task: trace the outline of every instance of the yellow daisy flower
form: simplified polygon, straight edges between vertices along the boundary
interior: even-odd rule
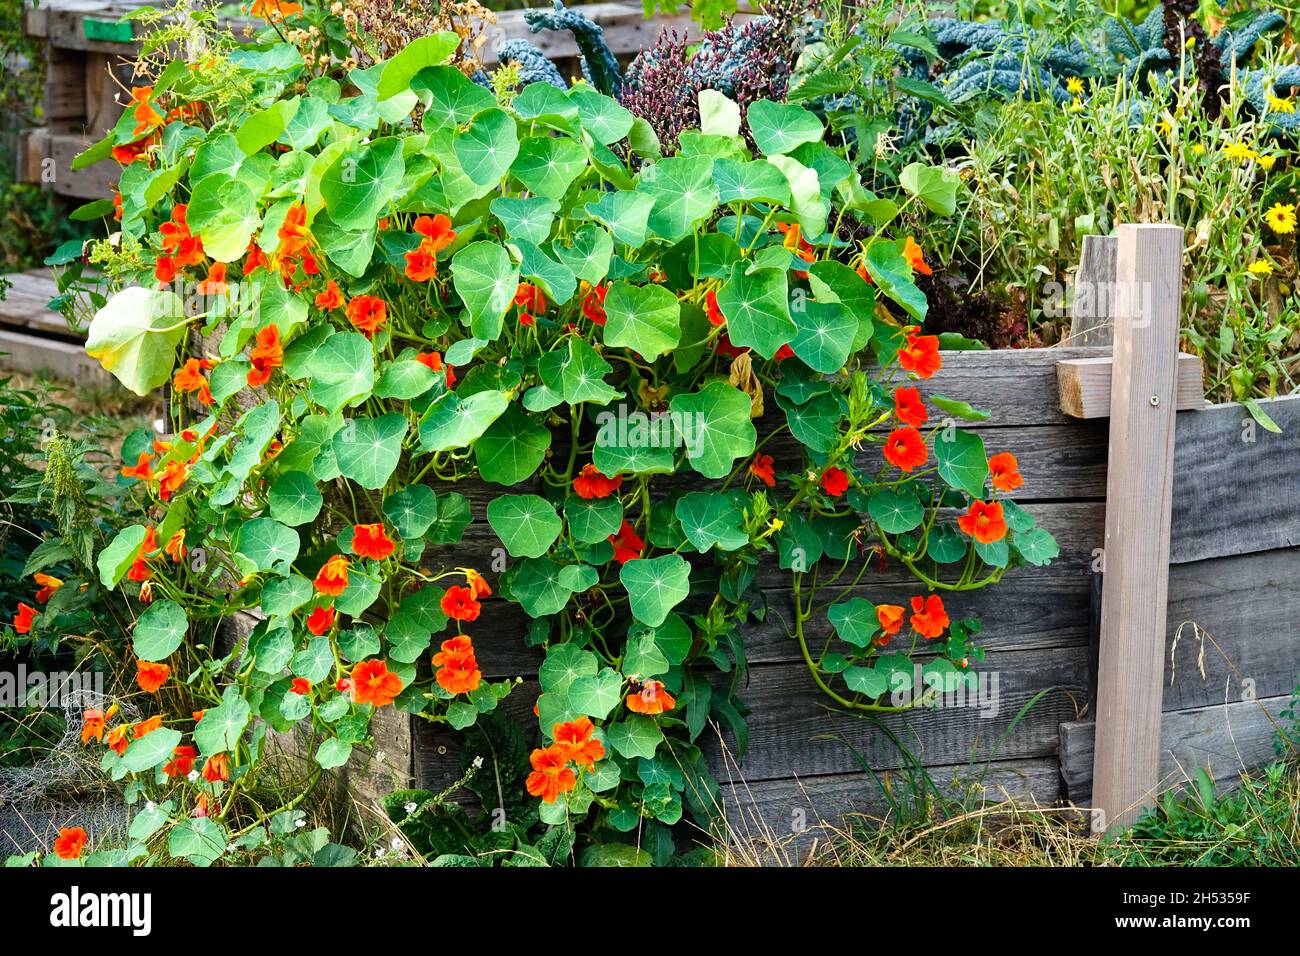
[[[1084,108],[1081,97],[1075,97],[1069,107],[1069,111],[1075,113],[1082,112]]]
[[[1269,111],[1290,114],[1295,113],[1296,107],[1294,99],[1290,97],[1282,98],[1277,97],[1271,94],[1266,94],[1266,100]]]
[[[1161,118],[1157,125],[1157,129],[1160,135],[1164,137],[1168,137],[1172,134],[1173,128],[1172,124],[1168,118]]]
[[[1270,207],[1264,214],[1265,221],[1271,230],[1278,234],[1288,234],[1294,232],[1297,223],[1296,208],[1294,204],[1283,204],[1279,202]]]
[[[1252,160],[1258,158],[1258,154],[1252,149],[1239,142],[1230,143],[1224,150],[1224,154],[1228,159],[1241,161]]]
[[[1204,145],[1200,143],[1196,143],[1191,146],[1191,150],[1193,154],[1199,155],[1203,154],[1205,149]]]
[[[1068,92],[1072,95],[1077,97],[1084,92],[1084,84],[1082,78],[1078,77],[1071,77],[1067,79],[1066,87]]]
[[[1261,277],[1271,275],[1274,270],[1272,263],[1267,260],[1262,259],[1249,263],[1248,271],[1253,274]]]
[[[1257,157],[1257,161],[1260,167],[1266,172],[1271,170],[1275,164],[1278,157],[1272,154],[1263,154]]]

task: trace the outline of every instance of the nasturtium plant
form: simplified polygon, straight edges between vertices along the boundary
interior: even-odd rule
[[[799,106],[756,101],[746,111],[757,152],[739,134],[740,107],[715,92],[701,105],[711,130],[683,137],[679,154],[663,160],[621,105],[586,85],[485,88],[449,64],[460,40],[446,33],[419,40],[389,60],[346,72],[267,33],[248,46],[194,46],[203,68],[165,68],[106,142],[122,168],[118,241],[133,245],[105,274],[115,291],[92,323],[90,352],[139,393],[170,383],[169,433],[123,463],[139,519],[99,554],[100,580],[139,597],[134,646],[143,691],[181,685],[205,704],[200,714],[166,714],[169,746],[107,748],[103,766],[175,807],[168,844],[185,857],[205,856],[192,814],[226,827],[227,795],[258,768],[267,731],[304,726],[319,770],[336,768],[369,742],[369,717],[385,706],[464,732],[498,733],[496,706],[518,686],[475,641],[482,634],[542,649],[535,747],[526,763],[496,768],[507,805],[606,849],[639,828],[714,823],[718,797],[702,748],[710,719],[745,741],[739,681],[709,681],[711,670],[744,674],[744,626],[767,608],[758,570],[765,562],[792,574],[793,632],[814,679],[842,707],[881,711],[923,657],[929,673],[962,673],[978,658],[976,622],[950,622],[939,592],[994,583],[1012,566],[1052,560],[1052,537],[1003,496],[1022,480],[1010,454],[987,456],[982,437],[930,412],[914,383],[940,370],[939,341],[916,328],[927,307],[913,276],[928,269],[913,237],[894,233],[910,202],[947,209],[950,180],[936,169],[907,172],[903,208],[874,223],[851,168],[824,145],[823,120]],[[914,570],[920,584],[910,605],[873,605],[847,589],[880,553]],[[221,622],[246,609],[259,614],[232,646],[217,639]],[[850,208],[869,230],[841,231],[830,211]],[[809,624],[833,637],[812,643]]]

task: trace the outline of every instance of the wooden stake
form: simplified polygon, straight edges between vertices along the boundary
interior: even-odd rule
[[[1092,825],[1095,833],[1129,825],[1153,800],[1158,778],[1171,514],[1177,360],[1181,301],[1182,228],[1171,225],[1123,225],[1118,236],[1104,562],[1097,703]]]
[[[1068,344],[1072,346],[1100,346],[1112,344],[1118,238],[1113,236],[1087,235],[1083,240],[1079,266],[1074,279],[1071,332]]]

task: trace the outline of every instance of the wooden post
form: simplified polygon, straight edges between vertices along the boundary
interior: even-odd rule
[[[1072,324],[1068,344],[1072,346],[1099,346],[1112,345],[1118,238],[1114,236],[1086,235],[1083,240],[1079,266],[1075,274],[1072,307]]]
[[[1093,795],[1093,832],[1131,825],[1142,808],[1152,804],[1158,781],[1172,492],[1176,380],[1181,300],[1182,228],[1171,225],[1123,225],[1119,230],[1104,554]]]

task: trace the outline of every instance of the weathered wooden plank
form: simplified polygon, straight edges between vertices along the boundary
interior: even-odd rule
[[[802,863],[810,851],[835,836],[832,831],[846,826],[846,817],[863,816],[884,820],[892,818],[891,805],[881,785],[888,786],[894,799],[905,804],[912,795],[905,772],[887,770],[878,775],[856,773],[749,782],[742,768],[720,783],[721,801],[728,825],[727,838],[738,861],[763,865],[788,865]],[[1056,803],[1060,794],[1059,765],[1052,757],[925,768],[930,779],[945,799],[996,802],[1009,800],[1046,807]]]
[[[1090,235],[1083,238],[1079,267],[1075,274],[1072,293],[1072,321],[1069,343],[1075,346],[1110,346],[1113,340],[1114,294],[1117,264],[1118,237]]]
[[[1300,395],[1260,402],[1261,407],[1283,430],[1277,435],[1257,425],[1243,406],[1234,403],[1178,415],[1174,456],[1173,503],[1171,560],[1177,563],[1300,545]]]
[[[1198,769],[1204,768],[1218,784],[1235,782],[1242,772],[1258,769],[1276,759],[1273,743],[1281,712],[1293,700],[1288,695],[1168,712],[1163,716],[1158,779],[1153,786],[1153,794],[1158,794],[1194,779]],[[1092,795],[1095,724],[1090,721],[1070,721],[1061,725],[1060,754],[1061,772],[1067,798],[1083,807],[1091,805]]]
[[[0,325],[29,329],[38,334],[71,340],[81,337],[71,329],[63,315],[48,308],[48,303],[58,294],[57,283],[47,270],[41,269],[20,273],[11,273],[3,277],[9,286],[0,302]]]
[[[1099,667],[1097,681],[1097,739],[1095,751],[1095,799],[1101,813],[1093,818],[1094,831],[1130,825],[1146,802],[1155,782],[1160,744],[1160,694],[1167,598],[1174,453],[1175,395],[1181,296],[1182,228],[1174,225],[1123,225],[1119,230],[1108,479]]]
[[[1109,418],[1113,365],[1110,356],[1062,361],[1057,365],[1058,387],[1061,409],[1069,417],[1081,419]],[[1177,410],[1198,410],[1205,407],[1202,364],[1199,356],[1180,352],[1178,359],[1175,401]]]
[[[83,347],[44,337],[0,329],[0,367],[29,373],[48,372],[59,378],[76,382],[81,385],[102,387],[110,384],[112,379],[99,363],[86,355]]]

